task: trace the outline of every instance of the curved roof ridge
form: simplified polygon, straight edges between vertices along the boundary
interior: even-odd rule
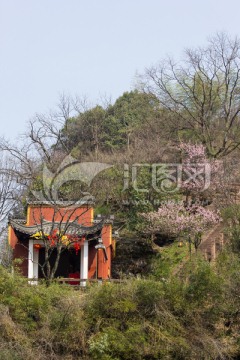
[[[41,224],[31,225],[32,226],[25,225],[13,219],[9,221],[9,225],[11,225],[13,229],[21,233],[23,233],[31,236],[32,235],[36,233],[36,232],[43,231],[43,233],[47,234],[51,233],[52,230],[59,229],[65,230],[65,234],[83,236],[81,235],[93,234],[102,229],[105,222],[105,219],[98,223],[89,226],[85,226],[81,224],[76,223],[76,221],[60,222],[55,222],[53,223],[57,226],[52,226],[53,222],[49,221],[43,220]],[[57,225],[62,225],[60,226]]]

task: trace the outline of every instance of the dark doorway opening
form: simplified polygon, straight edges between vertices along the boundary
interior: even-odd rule
[[[59,277],[63,277],[65,278],[69,277],[70,272],[71,273],[80,273],[80,251],[76,252],[76,250],[72,248],[68,248],[70,249],[65,249],[61,254],[57,270],[55,274],[55,278]],[[41,268],[42,267],[45,261],[45,249],[44,247],[40,249],[39,250],[39,278],[44,278]],[[50,265],[52,268],[54,264],[57,256],[57,252],[55,248],[53,250],[50,257]],[[45,266],[45,270],[46,272],[46,268]]]

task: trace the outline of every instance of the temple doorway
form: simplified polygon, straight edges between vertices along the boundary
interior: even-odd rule
[[[80,273],[80,251],[76,252],[77,251],[73,248],[68,248],[70,249],[65,249],[61,254],[58,267],[54,277],[57,278],[57,277],[61,277],[68,278],[70,273],[71,274],[76,273]],[[45,255],[45,249],[43,246],[39,251],[39,263],[38,270],[39,278],[44,278],[41,268],[41,267],[44,263]],[[57,256],[57,252],[54,248],[50,257],[50,262],[51,268],[54,264]]]

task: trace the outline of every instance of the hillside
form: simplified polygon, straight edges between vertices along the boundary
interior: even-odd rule
[[[107,283],[102,286],[92,285],[84,291],[71,289],[71,286],[61,286],[54,284],[46,288],[44,284],[37,287],[28,285],[26,279],[11,274],[0,267],[0,325],[1,329],[0,350],[0,359],[110,359],[200,359],[236,359],[240,357],[239,320],[239,275],[240,265],[239,260],[235,255],[223,252],[213,268],[201,259],[194,257],[191,262],[185,263],[180,280],[177,276],[167,277],[161,280],[154,278],[123,280],[118,284]]]
[[[58,108],[46,114],[36,114],[29,122],[23,137],[16,144],[0,138],[1,167],[0,192],[0,222],[16,223],[9,231],[17,245],[22,238],[26,264],[32,263],[26,272],[31,279],[34,268],[41,266],[39,251],[42,247],[42,270],[46,267],[45,279],[35,286],[19,275],[20,259],[12,260],[6,244],[1,247],[0,288],[0,360],[82,359],[89,360],[217,359],[240,359],[239,317],[240,295],[240,212],[239,195],[240,105],[239,101],[240,41],[219,34],[202,47],[187,50],[183,59],[177,63],[168,58],[141,74],[134,90],[125,92],[113,102],[86,104],[85,99],[61,96]],[[63,251],[71,249],[76,251],[76,272],[64,265],[66,276],[77,273],[81,261],[81,283],[92,278],[85,288],[74,288],[67,284],[60,286],[55,278]],[[98,264],[106,264],[106,271],[99,274]],[[0,235],[7,240],[6,228],[2,228]],[[111,265],[112,257],[115,253],[115,239],[117,239],[116,255]],[[89,263],[95,266],[89,277]],[[74,218],[77,203],[81,209]],[[104,233],[107,238],[108,254],[104,241]],[[34,212],[27,209],[32,201]],[[100,279],[108,279],[100,286]]]

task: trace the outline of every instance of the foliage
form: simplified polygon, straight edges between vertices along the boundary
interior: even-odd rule
[[[240,254],[240,205],[238,204],[234,204],[230,206],[229,206],[222,210],[222,215],[225,222],[225,230],[226,234],[228,237],[230,244],[232,250],[237,253]]]
[[[133,133],[141,126],[154,116],[156,109],[157,101],[156,97],[135,91],[130,92],[126,92],[116,100],[115,104],[109,105],[105,108],[99,105],[81,112],[78,116],[67,119],[62,130],[62,139],[69,150],[74,150],[76,154],[76,147],[84,154],[94,152],[97,157],[99,150],[108,151],[125,147],[129,148],[129,146],[132,141]]]
[[[204,359],[221,357],[230,359],[240,355],[238,314],[239,302],[239,287],[236,282],[236,276],[240,270],[240,264],[234,255],[223,253],[214,268],[198,256],[185,263],[181,271],[181,278],[175,275],[166,277],[164,282],[151,279],[141,279],[125,280],[120,284],[107,283],[101,286],[90,286],[85,292],[73,290],[70,286],[53,285],[50,289],[40,284],[37,286],[29,285],[27,280],[0,268],[0,321],[1,335],[0,346],[2,359],[5,353],[11,359],[39,359],[56,358],[95,359],[157,359],[161,358],[174,359],[199,359],[199,355]],[[230,321],[231,327],[224,325]]]

